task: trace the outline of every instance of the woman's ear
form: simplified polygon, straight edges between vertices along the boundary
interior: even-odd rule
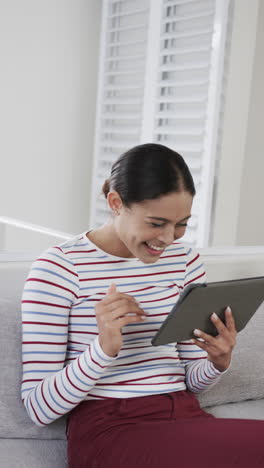
[[[111,210],[115,215],[119,215],[123,205],[122,201],[119,195],[116,191],[113,190],[108,192],[107,199],[108,205]]]

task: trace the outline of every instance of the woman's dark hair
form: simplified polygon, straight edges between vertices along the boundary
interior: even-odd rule
[[[141,202],[145,200],[155,199],[170,193],[175,192],[188,191],[193,197],[195,194],[195,189],[193,179],[189,169],[182,156],[176,152],[163,145],[150,143],[141,145],[134,147],[121,155],[113,165],[110,178],[105,181],[102,189],[106,198],[109,190],[115,190],[120,196],[124,205],[128,207],[132,204]]]

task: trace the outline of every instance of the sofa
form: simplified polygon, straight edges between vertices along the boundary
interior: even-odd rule
[[[35,425],[29,418],[20,399],[21,359],[21,351],[20,300],[24,282],[31,263],[38,253],[0,253],[0,312],[1,316],[0,339],[0,374],[1,378],[0,389],[0,453],[1,467],[8,468],[65,468],[67,464],[66,441],[65,429],[66,425],[66,416],[48,426],[42,428]],[[207,411],[221,418],[235,418],[264,419],[264,341],[263,337],[264,327],[264,302],[259,308],[245,329],[239,333],[233,357],[231,368],[214,387],[199,395],[200,404]],[[212,281],[246,277],[261,276],[264,272],[264,248],[248,249],[209,249],[201,252],[208,273],[207,280]]]

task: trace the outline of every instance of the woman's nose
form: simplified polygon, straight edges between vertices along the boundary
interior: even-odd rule
[[[158,237],[159,241],[167,245],[170,245],[175,239],[175,231],[173,226],[167,226],[163,231]]]

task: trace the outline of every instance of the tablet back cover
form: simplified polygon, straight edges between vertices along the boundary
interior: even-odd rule
[[[156,346],[194,338],[193,331],[196,328],[215,336],[219,334],[210,319],[211,314],[214,312],[224,321],[224,312],[227,306],[231,307],[235,320],[237,331],[241,331],[264,300],[264,277],[257,278],[253,278],[212,283],[205,285],[199,285],[190,291],[186,298],[181,302],[181,295],[178,303],[176,303],[171,312],[153,339],[152,344]]]

